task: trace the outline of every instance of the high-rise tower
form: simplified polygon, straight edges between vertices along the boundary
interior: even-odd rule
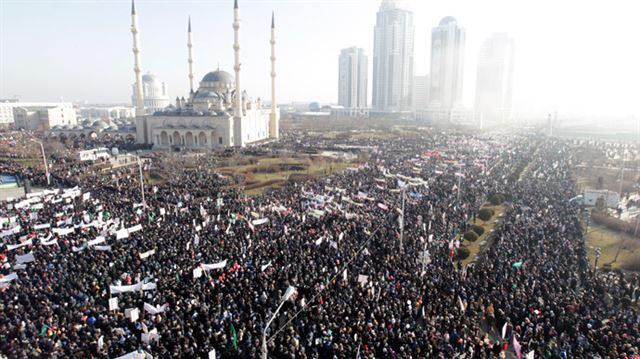
[[[346,108],[355,109],[367,108],[368,59],[363,49],[355,47],[351,47],[342,50],[339,59],[339,77],[338,104]]]
[[[438,26],[432,29],[431,60],[429,103],[431,108],[449,109],[462,105],[464,61],[465,30],[459,26],[455,18],[449,16],[442,19]]]
[[[410,110],[412,103],[413,60],[414,42],[413,12],[398,7],[394,0],[383,0],[377,15],[377,19],[374,31],[373,78],[373,92],[372,105],[374,109],[382,111],[397,111]]]
[[[513,72],[515,49],[514,41],[506,34],[502,33],[500,34],[495,34],[484,42],[480,50],[478,59],[475,101],[475,120],[499,124],[506,121],[510,118],[512,101]]]

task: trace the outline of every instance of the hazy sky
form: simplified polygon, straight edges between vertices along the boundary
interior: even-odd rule
[[[414,10],[416,27],[415,72],[418,76],[429,72],[428,61],[431,29],[444,16],[453,15],[467,31],[465,67],[464,98],[466,106],[473,106],[477,55],[482,42],[494,32],[507,32],[516,40],[516,53],[514,103],[521,108],[549,107],[564,111],[624,114],[640,114],[637,104],[640,96],[640,38],[639,6],[637,0],[437,0],[405,0],[406,5]],[[18,96],[23,100],[42,101],[53,100],[103,102],[129,102],[134,81],[129,0],[0,0],[0,98]],[[370,59],[369,67],[371,75],[374,17],[382,0],[240,0],[242,24],[241,31],[242,83],[252,97],[269,98],[269,28],[271,11],[275,10],[277,30],[278,102],[303,101],[337,102],[338,57],[340,49],[354,45],[364,48]],[[206,72],[219,68],[232,72],[232,0],[137,0],[141,38],[142,71],[151,71],[167,83],[171,97],[186,96],[188,90],[186,37],[187,17],[191,14],[194,33],[195,76],[199,81]]]

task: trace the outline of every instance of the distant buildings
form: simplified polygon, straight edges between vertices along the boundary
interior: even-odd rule
[[[95,119],[108,120],[110,121],[118,119],[122,119],[131,118],[135,117],[135,111],[133,107],[122,106],[118,105],[81,105],[79,109],[80,117],[84,119]]]
[[[374,33],[373,76],[373,89],[372,108],[377,111],[404,111],[411,110],[412,105],[413,69],[414,35],[413,12],[398,8],[394,0],[383,0],[378,13]]]
[[[147,73],[141,76],[142,84],[142,89],[144,101],[144,106],[146,114],[152,114],[157,111],[161,111],[171,104],[166,83],[161,81],[154,75],[150,73]],[[136,107],[136,85],[135,82],[132,86],[133,90],[132,101],[132,106]]]
[[[367,107],[368,66],[368,59],[363,49],[355,47],[351,47],[342,50],[339,59],[339,89],[338,104],[348,109],[359,109]]]
[[[426,109],[428,105],[429,95],[429,90],[430,84],[429,79],[429,75],[425,75],[421,76],[414,76],[413,85],[413,108],[417,111]]]
[[[501,124],[510,119],[512,100],[513,76],[515,46],[513,39],[502,33],[494,35],[485,41],[481,48],[478,59],[475,101],[475,118],[477,122],[490,123],[497,123]]]
[[[8,128],[13,127],[14,123],[13,109],[14,105],[20,101],[17,99],[0,99],[0,129],[4,129]]]
[[[13,127],[18,129],[37,130],[48,130],[56,126],[62,126],[67,125],[72,126],[77,124],[76,111],[71,103],[26,102],[20,102],[17,100],[13,99],[0,101],[0,128],[8,128]]]
[[[462,106],[464,63],[465,29],[459,27],[455,18],[451,17],[445,17],[440,22],[438,27],[432,28],[431,54],[430,93],[430,108],[437,108],[447,110],[456,107]]]

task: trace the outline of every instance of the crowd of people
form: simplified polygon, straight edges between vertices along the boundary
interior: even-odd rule
[[[52,169],[53,188],[0,206],[2,265],[0,284],[0,352],[11,358],[48,357],[120,357],[136,351],[160,358],[183,357],[259,358],[263,349],[263,332],[270,358],[494,358],[498,357],[593,358],[633,358],[640,354],[639,277],[601,273],[595,277],[589,267],[579,219],[580,209],[567,201],[575,195],[571,174],[575,162],[570,148],[562,141],[533,137],[487,137],[430,133],[417,138],[350,140],[348,145],[368,153],[368,161],[331,176],[294,182],[260,196],[247,197],[231,178],[214,172],[209,156],[199,156],[197,166],[172,171],[167,183],[147,185],[143,203],[138,176],[123,169],[115,174],[93,173],[90,166],[61,158]],[[489,196],[499,193],[508,198],[508,209],[473,264],[464,266],[457,254],[460,236],[474,221],[476,213]],[[340,148],[335,141],[285,137],[282,142],[265,150]],[[0,162],[0,173],[13,174],[40,184],[46,183],[43,172],[8,160]],[[168,166],[158,157],[149,166]]]

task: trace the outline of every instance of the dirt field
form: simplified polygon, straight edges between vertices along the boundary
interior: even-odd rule
[[[595,262],[595,252],[597,247],[600,247],[602,252],[598,264],[598,268],[603,268],[604,265],[609,264],[612,269],[620,269],[628,271],[640,271],[640,239],[624,234],[615,232],[601,226],[595,225],[590,225],[587,234],[587,248],[590,264],[593,266]],[[616,254],[620,251],[616,260]]]

